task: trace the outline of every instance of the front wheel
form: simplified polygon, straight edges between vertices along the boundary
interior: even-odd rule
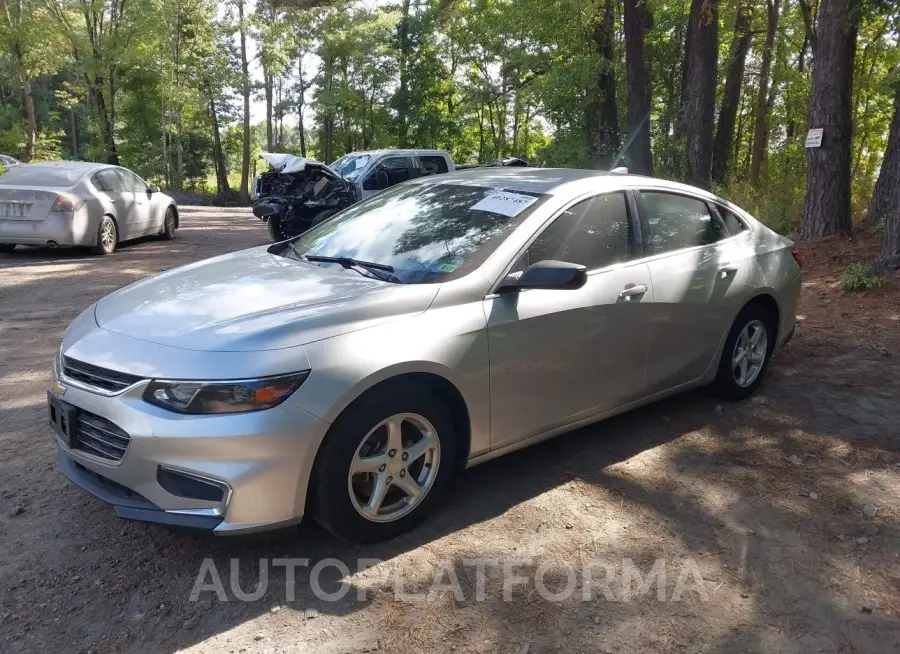
[[[346,540],[363,543],[385,540],[408,530],[422,519],[443,491],[454,470],[457,444],[453,423],[444,404],[426,390],[410,385],[394,385],[370,392],[351,406],[335,421],[317,458],[312,483],[314,514],[318,522],[335,535]]]
[[[97,242],[92,251],[98,255],[107,255],[114,252],[117,244],[117,231],[115,223],[110,216],[104,216],[98,228]]]
[[[290,221],[285,221],[281,215],[270,215],[267,220],[267,228],[272,239],[277,242],[285,241],[298,235],[303,232],[289,229]]]
[[[725,400],[738,401],[750,396],[759,386],[766,370],[775,344],[775,325],[771,315],[760,304],[751,304],[742,310],[736,319],[726,340],[717,375],[712,387],[715,394]]]

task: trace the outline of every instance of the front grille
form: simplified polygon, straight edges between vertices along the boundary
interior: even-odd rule
[[[116,393],[142,380],[141,377],[96,366],[75,360],[69,357],[63,357],[63,373],[65,377],[89,387],[109,393]]]
[[[130,436],[118,426],[106,419],[91,413],[79,409],[77,415],[77,427],[71,448],[81,450],[107,460],[118,461],[122,459],[130,442]]]

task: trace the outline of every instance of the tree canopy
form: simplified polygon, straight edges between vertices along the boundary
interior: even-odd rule
[[[167,187],[246,196],[253,159],[260,150],[290,151],[330,162],[349,150],[395,147],[446,148],[457,162],[485,162],[508,156],[520,156],[535,165],[586,167],[621,166],[715,188],[784,232],[798,231],[805,211],[819,211],[806,177],[821,157],[847,168],[849,215],[862,219],[874,193],[895,117],[900,8],[887,0],[397,0],[389,1],[293,0],[0,0],[0,151],[26,160],[64,158],[118,162]],[[830,120],[829,100],[850,87],[846,101],[848,154],[808,153],[804,141],[812,120]],[[842,53],[851,53],[847,86],[813,89],[816,75],[827,81]],[[260,120],[250,121],[250,108],[264,105]],[[842,20],[842,34],[831,36],[834,16]]]

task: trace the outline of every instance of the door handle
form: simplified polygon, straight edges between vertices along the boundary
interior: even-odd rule
[[[628,300],[633,297],[644,295],[649,288],[643,284],[637,285],[633,284],[629,284],[619,293],[619,297]]]
[[[726,263],[719,267],[719,271],[723,279],[727,277],[730,274],[736,272],[738,268],[737,264],[730,263]]]

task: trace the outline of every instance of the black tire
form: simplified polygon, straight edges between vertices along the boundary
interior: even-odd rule
[[[330,532],[342,539],[358,543],[370,543],[392,538],[410,529],[424,518],[430,509],[440,498],[455,470],[458,440],[448,408],[435,395],[420,387],[401,382],[380,387],[365,394],[344,411],[332,425],[317,456],[311,480],[311,508],[315,519]],[[436,430],[440,446],[440,458],[434,483],[416,507],[410,512],[390,522],[376,522],[364,517],[353,505],[348,484],[350,465],[360,445],[371,430],[383,420],[400,413],[415,413],[427,419]]]
[[[163,229],[160,235],[165,240],[174,240],[176,235],[177,222],[174,209],[171,207],[167,207],[163,224]]]
[[[0,244],[0,253],[12,253],[16,246],[15,244]]]
[[[736,318],[727,338],[724,347],[716,378],[710,388],[716,396],[726,401],[740,401],[752,395],[761,384],[773,352],[776,336],[777,322],[775,318],[767,308],[760,303],[754,302],[745,307]],[[735,347],[742,333],[747,326],[757,321],[765,326],[766,334],[766,351],[759,370],[752,382],[746,385],[741,385],[736,378],[736,369],[734,365]]]
[[[271,237],[274,242],[286,241],[296,235],[293,234],[286,234],[282,227],[280,216],[272,215],[267,220],[267,228]]]
[[[117,230],[115,222],[110,216],[104,216],[98,228],[97,244],[93,247],[92,251],[98,255],[108,255],[113,253],[117,246],[118,241]],[[111,239],[103,238],[108,228]]]

